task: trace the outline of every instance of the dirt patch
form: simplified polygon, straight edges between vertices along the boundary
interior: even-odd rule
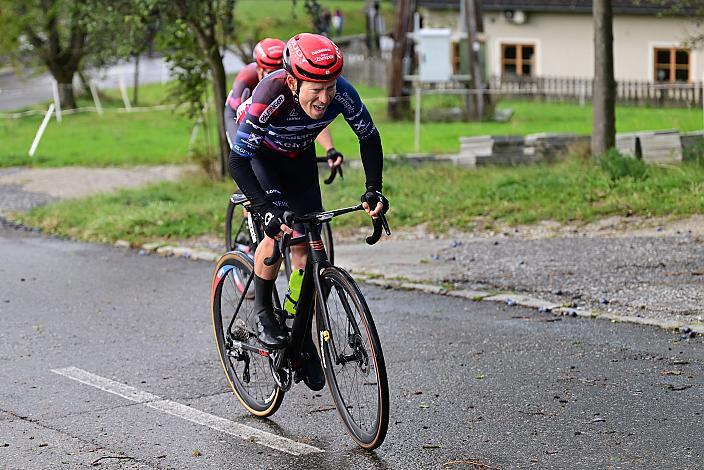
[[[175,181],[188,172],[195,171],[195,167],[182,165],[165,165],[161,166],[147,166],[124,168],[97,168],[77,167],[55,168],[15,168],[0,173],[0,185],[20,186],[22,191],[30,193],[47,195],[52,198],[65,199],[80,198],[103,192],[108,192],[124,188],[132,188],[161,181]]]
[[[510,226],[494,220],[490,227],[481,220],[477,219],[477,228],[472,231],[451,230],[446,233],[434,233],[428,230],[425,224],[408,229],[393,229],[393,215],[391,214],[390,221],[393,234],[392,238],[398,240],[454,240],[508,238],[535,240],[578,236],[583,237],[613,238],[618,237],[669,237],[681,235],[687,235],[704,240],[704,215],[699,214],[684,218],[664,217],[629,217],[613,216],[588,223],[561,223],[554,221],[541,221],[531,225]],[[371,227],[348,230],[335,230],[336,239],[352,242],[370,234]]]

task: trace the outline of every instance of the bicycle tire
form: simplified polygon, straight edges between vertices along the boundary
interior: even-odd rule
[[[252,238],[249,229],[248,219],[244,216],[236,230],[234,230],[233,219],[236,205],[231,202],[229,202],[226,214],[225,223],[225,239],[226,251],[233,251],[237,249],[239,245],[252,245]]]
[[[253,298],[245,294],[242,300],[243,292],[234,285],[234,272],[249,273],[247,289],[254,289],[251,280],[254,264],[246,254],[236,251],[227,253],[221,257],[217,264],[212,284],[211,303],[212,322],[215,339],[221,363],[231,388],[241,403],[251,414],[261,417],[270,416],[278,410],[285,394],[276,384],[271,374],[268,356],[253,353],[236,347],[237,340],[260,348],[254,334],[256,330]],[[234,330],[241,319],[244,323],[244,329],[239,329],[237,338],[225,331],[229,327],[232,316],[235,316]]]
[[[234,248],[234,243],[233,243],[236,238],[232,232],[233,227],[232,226],[234,209],[235,205],[230,201],[227,208],[226,212],[225,225],[225,237],[226,251],[232,251]]]
[[[332,230],[329,222],[323,222],[321,229],[321,239],[325,248],[330,264],[334,264],[334,248]],[[284,269],[287,279],[290,279],[292,271],[290,252],[290,247],[284,247],[283,259]]]
[[[332,230],[330,222],[323,222],[321,229],[321,237],[327,254],[328,260],[330,264],[334,264],[334,246]]]
[[[380,446],[387,434],[389,417],[389,390],[384,358],[377,332],[367,304],[358,287],[348,273],[341,269],[333,266],[324,269],[320,276],[322,291],[316,301],[316,319],[321,358],[327,384],[336,406],[339,415],[346,429],[360,447],[370,450]],[[326,305],[325,309],[317,308],[322,302]],[[352,402],[364,396],[361,402]],[[353,383],[357,378],[360,383]]]

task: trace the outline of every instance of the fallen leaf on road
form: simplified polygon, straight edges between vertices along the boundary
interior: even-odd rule
[[[494,468],[485,463],[478,460],[452,460],[454,461],[449,461],[443,464],[443,467],[446,468],[457,465],[470,465],[477,469],[491,469]]]
[[[438,449],[443,447],[441,445],[433,444],[425,444],[421,446],[423,447],[421,448],[428,449]]]
[[[310,411],[309,413],[322,412],[334,410],[337,408],[333,405],[322,405],[315,409]]]
[[[678,385],[666,384],[665,387],[667,390],[674,391],[680,391],[688,389],[692,387],[692,385],[690,384],[682,385]]]
[[[667,370],[661,372],[660,375],[664,376],[675,375],[673,376],[678,376],[682,374],[682,371],[676,370]]]

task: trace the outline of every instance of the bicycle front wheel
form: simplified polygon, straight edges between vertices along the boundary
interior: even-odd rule
[[[272,415],[280,406],[285,393],[277,386],[270,369],[268,354],[261,350],[255,335],[256,327],[253,295],[248,295],[248,291],[254,291],[253,278],[253,264],[250,258],[241,252],[231,252],[224,255],[218,262],[213,280],[211,299],[213,329],[220,359],[229,383],[236,396],[245,408],[254,415],[263,417]],[[237,285],[240,275],[245,281],[244,289]],[[243,344],[252,346],[244,349]]]
[[[344,425],[358,445],[366,449],[374,449],[382,443],[387,432],[389,416],[389,391],[384,359],[378,335],[368,307],[358,287],[346,272],[336,267],[329,267],[324,269],[320,276],[323,298],[317,298],[316,315],[321,357],[328,386]]]
[[[330,264],[334,264],[334,248],[332,231],[330,222],[324,222],[321,227],[321,239],[323,242],[326,252],[328,260]]]

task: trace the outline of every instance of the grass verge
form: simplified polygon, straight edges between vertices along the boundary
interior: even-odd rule
[[[0,120],[0,167],[23,165],[49,167],[77,165],[92,166],[118,166],[179,163],[186,161],[193,123],[179,113],[167,110],[127,113],[118,110],[122,105],[117,90],[105,91],[105,114],[101,117],[93,113],[65,115],[61,124],[51,121],[34,157],[30,158],[26,155],[43,116]],[[507,123],[491,122],[474,123],[458,122],[442,122],[429,118],[421,125],[421,152],[443,154],[459,151],[459,137],[490,134],[499,135],[518,134],[522,135],[539,132],[569,132],[586,135],[591,132],[591,107],[567,103],[547,103],[508,100],[500,102],[498,108],[513,108],[513,118]],[[697,109],[618,106],[617,111],[617,128],[619,132],[676,128],[686,132],[701,128],[701,111]],[[381,133],[386,154],[406,154],[414,152],[414,123],[409,121],[391,122],[386,117],[385,91],[379,88],[358,87]],[[343,119],[337,119],[331,126],[337,148],[349,158],[357,158],[359,151],[357,138]],[[168,103],[168,85],[152,84],[140,87],[140,106]],[[207,136],[202,127],[194,146],[202,153],[213,154],[217,148],[215,144],[215,113],[211,112],[207,121],[210,127]],[[424,109],[444,109],[459,104],[450,97],[433,96],[424,101]],[[92,102],[83,97],[78,106],[92,106]]]
[[[384,191],[391,201],[390,222],[393,230],[427,224],[430,230],[441,232],[449,229],[472,230],[479,221],[485,226],[499,220],[510,225],[528,224],[543,220],[588,222],[606,216],[668,216],[681,217],[704,212],[704,165],[684,164],[680,167],[649,167],[645,175],[632,176],[628,171],[613,172],[614,162],[585,161],[572,157],[557,164],[507,168],[482,168],[474,170],[443,164],[410,164],[403,162],[386,162]],[[164,183],[144,188],[60,203],[35,209],[19,218],[25,224],[38,227],[49,233],[92,241],[111,242],[122,238],[136,245],[150,241],[165,241],[208,235],[222,237],[225,210],[228,194],[234,188],[230,182],[213,183],[205,177],[191,177],[176,183]],[[362,169],[347,168],[343,182],[323,187],[323,197],[327,208],[352,205],[358,201],[364,178]],[[336,228],[365,227],[369,223],[361,213],[336,219]]]

